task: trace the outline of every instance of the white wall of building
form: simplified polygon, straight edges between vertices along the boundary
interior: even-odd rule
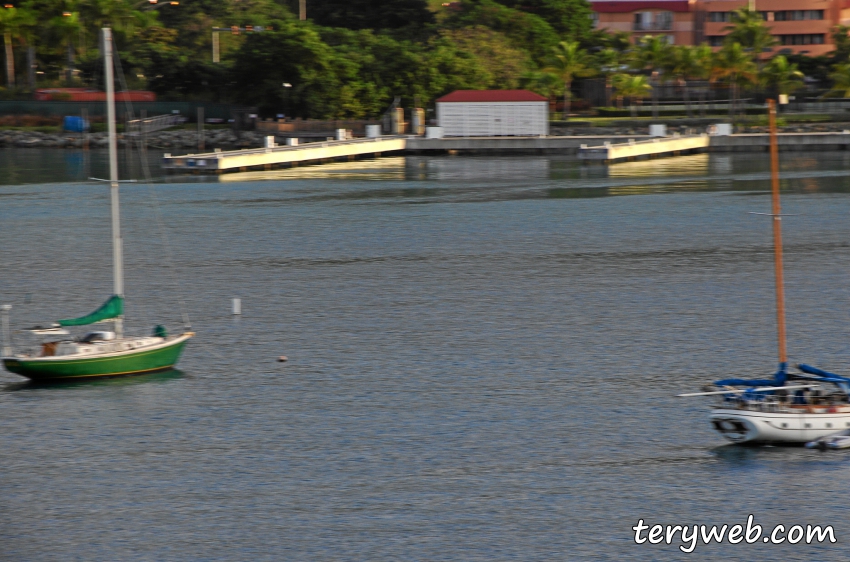
[[[444,136],[544,136],[548,134],[548,102],[437,102],[437,117],[439,125],[443,130]]]

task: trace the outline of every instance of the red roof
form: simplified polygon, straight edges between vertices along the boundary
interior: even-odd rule
[[[524,90],[457,90],[438,99],[435,101],[440,103],[451,102],[548,102],[547,98],[530,91]]]
[[[687,0],[614,0],[612,1],[591,1],[590,4],[593,11],[601,13],[627,13],[639,10],[646,10],[650,9],[671,11],[674,12],[691,12],[690,2]]]

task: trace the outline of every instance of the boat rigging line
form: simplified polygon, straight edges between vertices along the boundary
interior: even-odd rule
[[[153,206],[154,215],[156,220],[162,243],[164,248],[167,268],[172,276],[172,280],[177,289],[178,301],[184,328],[191,332],[192,328],[185,301],[182,278],[174,266],[173,253],[168,234],[163,221],[156,189],[151,174],[147,157],[146,144],[144,140],[144,132],[140,131],[139,136],[135,139],[139,154],[141,167]],[[113,52],[117,77],[124,91],[130,91],[125,78],[119,54],[117,48],[113,42]],[[129,120],[136,119],[129,96],[125,96],[124,102]]]

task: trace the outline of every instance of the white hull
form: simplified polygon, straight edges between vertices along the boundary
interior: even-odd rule
[[[758,444],[776,443],[799,444],[806,443],[850,428],[850,407],[845,406],[835,407],[812,407],[786,408],[781,411],[763,411],[747,409],[721,408],[712,410],[710,418],[715,430],[732,442],[741,444],[745,443]]]

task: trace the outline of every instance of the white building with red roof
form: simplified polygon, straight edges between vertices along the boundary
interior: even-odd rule
[[[443,136],[461,136],[465,137],[488,136],[546,136],[548,132],[548,98],[526,90],[458,90],[436,100],[438,122],[443,131]]]

